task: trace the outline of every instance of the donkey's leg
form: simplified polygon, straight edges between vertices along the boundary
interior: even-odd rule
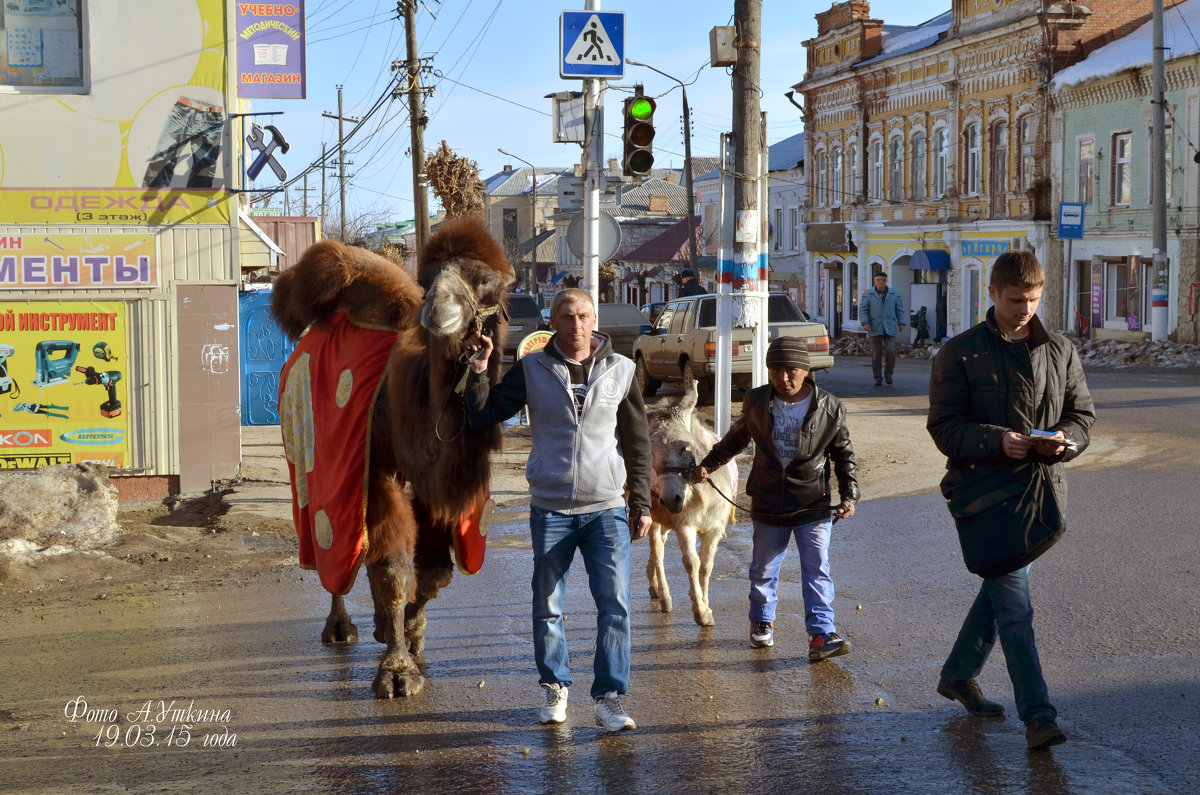
[[[720,541],[724,535],[724,528],[710,528],[700,536],[700,567],[699,578],[703,602],[709,617],[709,625],[713,624],[709,596],[709,585],[716,554]]]
[[[331,608],[324,629],[321,634],[321,641],[326,644],[345,643],[353,643],[358,641],[358,631],[345,607],[343,595],[333,594],[331,602]]]
[[[711,626],[714,622],[712,612],[708,604],[701,586],[700,573],[700,562],[696,550],[696,529],[690,525],[684,525],[676,530],[684,566],[689,578],[689,594],[692,604],[692,611],[695,622],[701,626]]]
[[[377,625],[374,634],[386,644],[372,688],[376,697],[382,699],[417,695],[426,681],[409,653],[404,633],[404,617],[407,600],[406,594],[412,584],[413,572],[411,560],[401,553],[369,565],[368,572],[371,584]]]
[[[647,565],[647,576],[649,583],[649,594],[651,598],[659,600],[659,609],[663,612],[672,612],[673,605],[668,584],[665,576],[664,557],[665,541],[669,528],[657,522],[653,522],[649,534],[649,561]]]

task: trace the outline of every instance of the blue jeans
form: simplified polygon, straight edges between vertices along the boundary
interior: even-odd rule
[[[805,607],[805,624],[810,637],[835,631],[832,603],[835,595],[828,555],[833,519],[827,518],[818,521],[787,527],[769,525],[758,521],[753,521],[753,550],[749,573],[751,588],[749,618],[751,622],[774,622],[777,602],[778,577],[790,541],[794,536],[800,557],[802,572],[802,590]]]
[[[547,511],[534,506],[531,510],[530,524],[534,557],[532,612],[535,657],[541,683],[573,684],[562,614],[568,574],[576,549],[580,550],[589,579],[589,586],[597,608],[597,633],[591,694],[594,699],[614,690],[622,696],[627,692],[631,652],[630,613],[630,533],[625,508],[575,515]]]
[[[954,646],[942,669],[942,677],[956,682],[975,678],[980,673],[998,636],[1001,643],[1020,718],[1026,725],[1038,718],[1055,718],[1058,712],[1050,702],[1035,643],[1032,620],[1033,613],[1028,584],[1028,566],[1006,575],[983,579],[980,591],[966,617]]]
[[[221,150],[224,116],[221,108],[205,105],[181,96],[169,113],[155,151],[151,156],[143,180],[143,187],[161,189],[170,187],[177,163],[190,152],[191,162],[185,187],[207,189],[212,187]]]

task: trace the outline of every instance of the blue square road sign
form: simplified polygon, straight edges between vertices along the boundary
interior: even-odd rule
[[[623,12],[584,11],[563,11],[560,17],[560,77],[565,78],[622,78],[624,74],[624,45],[625,29]]]

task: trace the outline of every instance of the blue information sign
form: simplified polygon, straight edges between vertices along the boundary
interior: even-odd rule
[[[624,45],[625,29],[623,12],[582,11],[563,11],[560,17],[560,76],[564,78],[622,78],[624,74]]]
[[[1085,203],[1067,202],[1060,202],[1057,238],[1062,239],[1083,239]]]

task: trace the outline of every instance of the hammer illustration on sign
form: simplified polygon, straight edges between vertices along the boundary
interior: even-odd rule
[[[264,167],[269,165],[276,176],[281,181],[286,179],[287,173],[274,157],[273,152],[277,147],[283,155],[288,152],[289,146],[281,132],[274,125],[267,125],[265,129],[271,132],[272,136],[270,143],[265,142],[263,136],[263,129],[257,125],[252,125],[252,132],[246,136],[246,141],[249,147],[259,153],[247,171],[247,177],[251,180],[255,180]]]

